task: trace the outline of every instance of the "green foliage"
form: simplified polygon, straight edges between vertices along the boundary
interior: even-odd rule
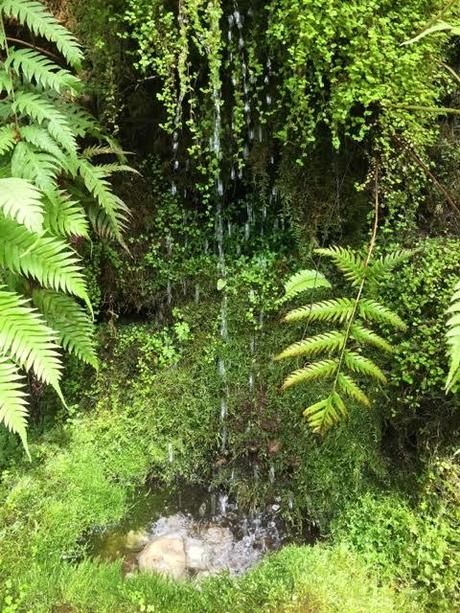
[[[458,502],[459,466],[455,457],[435,457],[429,463],[425,473],[418,481],[418,499],[414,505],[397,493],[379,494],[369,493],[355,502],[338,520],[333,527],[334,538],[350,543],[357,552],[384,577],[397,577],[402,585],[422,588],[426,599],[425,610],[450,611],[458,599],[460,587],[459,583],[458,534]],[[416,490],[413,484],[411,488],[413,495]]]
[[[450,367],[446,383],[446,388],[448,392],[460,379],[460,282],[458,282],[454,288],[454,292],[451,299],[451,303],[447,311],[449,315],[449,319],[447,323],[448,327],[447,335],[447,342],[449,347]]]
[[[450,415],[454,414],[457,403],[455,394],[446,396],[444,389],[448,374],[445,339],[446,331],[446,315],[458,277],[459,268],[458,263],[459,240],[453,238],[427,238],[419,242],[413,259],[405,263],[397,270],[381,279],[379,291],[383,301],[392,309],[396,304],[401,315],[408,324],[408,332],[398,344],[392,356],[392,375],[389,385],[389,396],[388,409],[401,430],[404,423],[410,432],[425,430],[428,437],[432,427],[436,433],[443,423],[447,432],[451,429]]]
[[[90,318],[73,297],[85,303],[88,311],[92,310],[80,259],[67,239],[88,236],[87,218],[104,215],[105,231],[121,239],[121,230],[126,218],[126,205],[113,194],[105,178],[116,167],[95,166],[79,153],[78,138],[95,133],[94,123],[72,102],[81,84],[77,77],[48,58],[46,51],[11,47],[7,31],[13,24],[28,28],[31,36],[37,35],[55,46],[72,68],[80,68],[82,57],[80,46],[67,29],[63,27],[41,3],[34,0],[1,0],[0,5],[0,42],[2,63],[0,67],[1,115],[4,122],[0,135],[0,244],[0,269],[2,276],[0,307],[0,351],[2,358],[0,421],[20,436],[27,451],[25,427],[27,410],[23,380],[16,370],[15,364],[44,383],[50,384],[62,399],[60,381],[62,374],[60,348],[67,349],[94,366],[96,361]],[[91,201],[86,210],[71,198],[68,191],[80,191],[86,187]]]
[[[388,325],[404,331],[406,326],[399,316],[378,302],[362,297],[362,291],[365,280],[372,286],[386,271],[391,270],[398,264],[408,258],[410,252],[395,252],[385,257],[377,258],[369,264],[369,258],[341,247],[334,247],[327,249],[317,249],[319,254],[330,258],[345,277],[352,287],[360,286],[357,298],[339,298],[312,303],[290,311],[284,317],[285,322],[343,323],[343,329],[331,332],[318,334],[293,344],[278,355],[276,359],[282,359],[301,356],[312,358],[325,353],[331,357],[308,363],[288,376],[283,385],[283,389],[303,383],[321,380],[332,380],[331,394],[306,408],[304,414],[313,430],[321,433],[344,418],[349,413],[343,398],[347,397],[365,407],[370,407],[370,401],[355,381],[355,376],[368,377],[380,383],[386,383],[386,375],[372,360],[361,355],[361,346],[370,346],[388,352],[393,351],[390,343],[362,324],[366,322]],[[296,274],[286,283],[286,292],[289,297],[305,290],[331,286],[321,274],[320,283],[315,282],[318,273],[306,270]]]

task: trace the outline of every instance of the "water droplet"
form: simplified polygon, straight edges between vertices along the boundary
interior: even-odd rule
[[[174,169],[176,172],[179,168],[179,162],[180,161],[176,160],[174,162]]]
[[[235,169],[232,165],[230,176],[232,181],[235,180],[236,176]]]
[[[266,99],[267,105],[269,105],[270,106],[272,102],[272,98],[271,95],[267,94]]]
[[[174,197],[177,193],[177,187],[174,181],[171,186],[171,193]]]

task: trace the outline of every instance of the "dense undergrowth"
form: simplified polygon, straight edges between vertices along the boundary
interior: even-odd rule
[[[88,290],[96,318],[98,371],[68,356],[61,384],[66,406],[36,379],[30,377],[29,463],[15,437],[0,429],[0,610],[5,613],[242,611],[420,612],[456,610],[460,601],[458,390],[447,394],[446,311],[460,272],[458,228],[458,120],[445,109],[458,103],[456,86],[439,60],[456,67],[459,54],[445,37],[425,38],[419,48],[401,44],[443,7],[433,0],[403,4],[312,0],[244,3],[184,0],[178,20],[173,3],[138,0],[96,0],[47,3],[82,38],[88,49],[85,102],[136,156],[131,159],[142,174],[113,182],[133,213],[123,246],[92,236],[90,243],[72,242],[84,259]],[[326,274],[339,294],[354,290],[314,248],[337,244],[359,249],[368,239],[370,188],[377,180],[380,201],[376,258],[400,248],[414,250],[411,258],[375,284],[373,297],[400,314],[408,331],[388,334],[396,350],[380,363],[389,385],[368,385],[371,409],[350,406],[350,415],[324,436],[313,434],[301,415],[323,390],[320,382],[282,393],[281,384],[292,367],[272,359],[289,343],[327,329],[320,325],[290,328],[279,321],[288,309],[304,302],[283,302],[283,282],[296,270],[316,268]],[[126,578],[122,559],[110,564],[91,555],[91,537],[129,517],[133,494],[147,482],[151,488],[176,488],[189,483],[224,490],[247,512],[276,502],[293,542],[242,577],[216,576],[198,584],[138,573]],[[221,414],[223,387],[226,394],[225,445]],[[440,118],[435,106],[447,104]],[[18,35],[14,22],[7,33]]]

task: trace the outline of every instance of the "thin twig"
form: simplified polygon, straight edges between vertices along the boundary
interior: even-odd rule
[[[403,140],[400,137],[396,136],[394,138],[399,145],[402,146],[417,164],[431,180],[437,188],[444,196],[446,200],[455,212],[460,216],[460,206],[449,192],[445,186],[440,183],[440,182],[414,150]]]
[[[31,43],[27,42],[23,40],[11,37],[6,37],[7,41],[25,46],[36,50],[51,57],[59,62],[62,61],[60,57],[50,51]]]

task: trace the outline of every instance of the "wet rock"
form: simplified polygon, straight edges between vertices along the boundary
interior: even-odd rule
[[[209,553],[203,541],[196,539],[189,538],[186,541],[185,547],[186,551],[187,566],[189,570],[205,571],[208,569],[209,561]]]
[[[170,533],[156,538],[146,545],[138,557],[139,571],[154,572],[177,579],[181,579],[187,576],[187,564],[184,541],[181,535],[176,533]]]
[[[221,546],[233,542],[233,536],[231,530],[227,527],[217,526],[213,526],[208,528],[205,532],[203,536],[207,542],[211,545],[217,545]]]

